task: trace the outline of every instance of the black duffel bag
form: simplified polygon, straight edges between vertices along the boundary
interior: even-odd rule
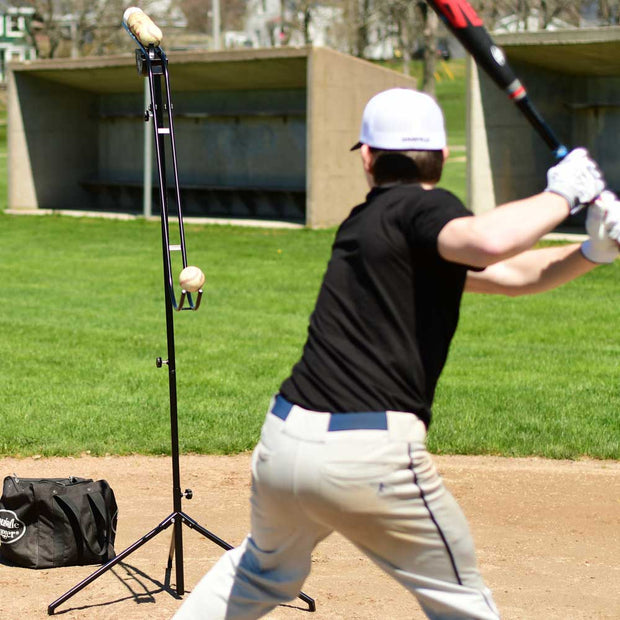
[[[0,500],[0,556],[11,563],[30,568],[47,568],[74,565],[101,564],[115,557],[114,545],[118,512],[114,492],[105,480],[95,481],[78,477],[38,479],[8,476],[4,479],[2,496]]]

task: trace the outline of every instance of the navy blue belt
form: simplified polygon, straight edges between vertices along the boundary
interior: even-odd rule
[[[382,430],[387,430],[387,415],[385,411],[372,411],[370,412],[361,412],[331,413],[328,427],[328,431],[337,431],[363,429]],[[285,421],[294,405],[282,396],[277,394],[271,413]],[[312,415],[311,411],[308,415]]]

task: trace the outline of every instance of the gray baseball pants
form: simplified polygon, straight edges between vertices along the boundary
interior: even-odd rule
[[[464,515],[438,475],[425,446],[426,428],[413,413],[387,412],[333,414],[308,411],[279,397],[273,399],[252,458],[251,533],[240,546],[225,553],[193,590],[173,619],[235,620],[260,618],[279,604],[296,598],[311,568],[311,551],[334,530],[345,536],[379,566],[415,595],[427,616],[436,620],[469,619],[497,620],[499,616],[489,590],[485,586],[477,569],[473,541]]]

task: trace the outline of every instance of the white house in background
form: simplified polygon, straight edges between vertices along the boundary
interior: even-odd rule
[[[299,27],[303,22],[303,15],[293,13],[289,8],[285,6],[283,15],[281,11],[281,0],[248,0],[246,12],[245,29],[248,42],[254,47],[278,47],[284,45],[300,46],[305,44],[303,33]],[[315,46],[328,46],[334,49],[342,49],[344,40],[337,29],[338,25],[343,23],[343,8],[316,5],[310,8],[311,17],[309,25],[309,31],[310,39]],[[298,27],[291,28],[292,23]]]
[[[144,10],[160,27],[175,28],[182,29],[188,26],[187,20],[182,10],[174,0],[148,0],[140,2],[133,3]],[[132,2],[127,2],[127,6],[131,6]]]
[[[281,39],[284,35],[284,30],[281,23],[287,20],[281,14],[281,4],[280,0],[248,0],[246,10],[245,30],[249,39],[254,47],[269,47],[281,45]]]
[[[345,51],[344,40],[342,33],[344,18],[344,11],[342,7],[336,7],[318,5],[311,7],[311,19],[309,27],[310,38],[315,46],[329,47],[341,51]]]
[[[368,44],[364,51],[364,58],[376,60],[394,59],[396,51],[400,49],[398,33],[395,25],[387,22],[377,15],[372,15],[368,24]]]
[[[0,82],[4,83],[6,78],[6,66],[8,62],[31,60],[36,57],[36,52],[34,47],[30,42],[28,31],[35,12],[34,7],[28,2],[24,0],[7,1],[0,0]]]
[[[228,49],[233,48],[238,48],[253,47],[253,42],[247,32],[243,31],[234,31],[230,30],[223,33],[223,38],[224,48]]]
[[[541,30],[541,23],[539,11],[534,8],[528,15],[526,19],[519,15],[513,14],[497,20],[493,30],[498,33],[515,32],[531,32]],[[551,31],[574,29],[579,27],[557,18],[553,18],[544,30]]]
[[[303,13],[294,15],[285,4],[284,15],[281,14],[281,0],[248,0],[246,13],[245,28],[247,40],[244,44],[254,47],[268,47],[286,45],[298,46],[305,45],[302,29],[303,21]],[[313,4],[310,9],[309,38],[314,46],[331,48],[343,52],[348,52],[347,39],[345,35],[346,22],[343,8],[318,4]],[[378,16],[373,16],[368,26],[368,43],[363,57],[376,60],[393,58],[399,46],[397,34],[393,25],[388,24]],[[295,28],[291,28],[291,24],[295,24]]]

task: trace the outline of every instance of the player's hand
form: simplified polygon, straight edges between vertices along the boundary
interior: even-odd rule
[[[545,191],[549,191],[561,195],[568,201],[571,214],[578,212],[582,207],[597,198],[605,188],[605,184],[602,173],[595,161],[591,159],[586,149],[578,148],[572,151],[557,165],[549,169],[547,176],[548,183]]]
[[[620,201],[614,193],[610,191],[606,191],[601,195],[601,199],[605,201],[604,206],[606,211],[605,216],[605,227],[608,237],[616,243],[620,248]]]
[[[586,223],[586,229],[590,238],[582,244],[581,249],[583,255],[589,260],[596,263],[612,263],[618,256],[620,252],[620,200],[612,191],[605,191],[595,202],[589,205]]]

